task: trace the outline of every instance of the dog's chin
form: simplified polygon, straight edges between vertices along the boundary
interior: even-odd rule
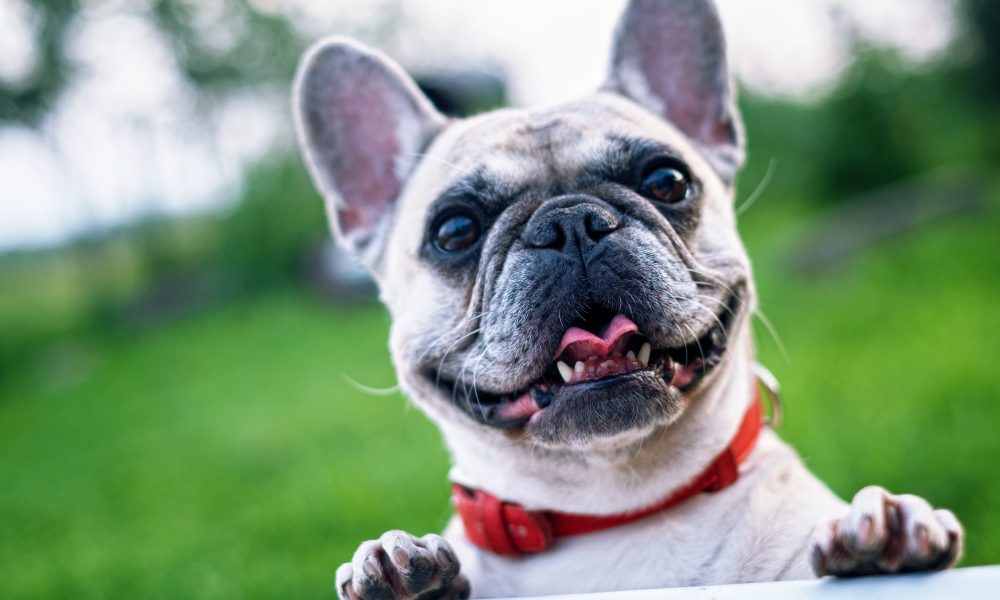
[[[620,446],[644,438],[656,430],[673,422],[684,409],[683,393],[664,380],[662,373],[651,370],[640,370],[607,378],[561,386],[554,392],[550,403],[545,409],[533,414],[521,431],[521,435],[543,445],[566,446]]]

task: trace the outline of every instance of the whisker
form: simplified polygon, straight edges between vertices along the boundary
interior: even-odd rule
[[[698,297],[712,302],[717,306],[734,317],[736,316],[736,312],[729,306],[727,302],[719,298],[702,294],[699,294]]]
[[[470,314],[463,317],[457,324],[434,339],[417,358],[418,363],[423,361],[429,353],[437,348],[440,342],[455,331],[461,329],[471,322],[480,318],[486,314],[484,310],[483,312]],[[460,341],[469,335],[468,333],[459,338]]]
[[[703,363],[705,362],[705,357],[703,349],[700,343],[700,339],[696,337],[695,332],[686,324],[681,324],[685,329],[693,338],[698,348],[699,352],[701,358]]]
[[[392,386],[383,388],[365,385],[355,380],[345,373],[341,372],[341,377],[351,386],[363,393],[373,396],[390,396],[399,392],[400,392],[400,386],[398,383]]]
[[[760,181],[752,193],[735,209],[734,213],[738,217],[751,208],[763,193],[770,182],[776,165],[776,160],[772,157],[769,161],[768,166]]]
[[[685,267],[686,270],[693,275],[700,276],[708,279],[710,283],[713,283],[732,295],[737,295],[735,291],[724,281],[716,275],[700,269],[693,269],[689,267]]]
[[[623,291],[628,295],[631,300],[631,303],[628,303],[629,308],[629,312],[635,314],[635,305],[639,305],[638,299],[633,295],[631,291],[624,289]]]
[[[463,168],[461,166],[455,163],[448,161],[436,156],[433,156],[427,153],[421,152],[414,153],[403,153],[399,156],[403,156],[415,158],[427,158],[432,159],[451,167],[455,170],[460,170]]]
[[[441,371],[443,368],[443,364],[456,345],[469,336],[477,334],[481,331],[481,327],[480,327],[456,339],[444,352],[439,361],[436,376],[436,385],[440,386]]]
[[[708,307],[704,305],[695,298],[693,302],[697,308],[702,309],[722,329],[724,335],[726,335],[728,340],[728,332],[726,329],[725,325],[715,312]],[[709,296],[698,296],[702,298],[715,301],[717,300]],[[717,302],[725,307],[724,302],[718,301]],[[733,314],[731,309],[729,313]]]
[[[724,360],[728,358],[731,367],[736,369],[735,356],[730,351],[731,346],[730,341],[730,334],[725,325],[714,312],[697,302],[695,302],[698,307],[708,313],[716,322],[720,328],[726,341],[725,347],[721,358]]]
[[[487,352],[488,345],[484,345],[476,359],[475,367],[473,367],[472,386],[472,390],[475,396],[476,402],[481,412],[483,407],[478,394],[477,378],[479,366]],[[467,369],[468,356],[463,363],[462,371],[461,369],[463,383],[465,379],[465,373]]]
[[[772,322],[760,308],[758,307],[755,314],[759,319],[771,336],[785,361],[789,366],[792,364],[788,353],[785,346]]]

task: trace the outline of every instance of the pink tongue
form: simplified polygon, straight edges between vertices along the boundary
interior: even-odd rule
[[[556,354],[557,358],[565,352],[573,361],[581,361],[593,356],[604,357],[623,350],[630,335],[639,331],[637,325],[624,315],[619,314],[615,316],[602,333],[598,335],[578,327],[571,327],[564,333]]]

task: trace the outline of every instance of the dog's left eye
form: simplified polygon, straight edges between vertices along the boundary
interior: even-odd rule
[[[643,195],[651,199],[665,203],[674,204],[684,200],[690,195],[691,185],[686,174],[678,168],[668,165],[660,165],[647,170],[638,191]]]
[[[459,252],[468,248],[477,242],[481,234],[481,228],[479,223],[473,216],[466,214],[454,214],[439,222],[435,231],[434,244],[439,250],[450,253]]]

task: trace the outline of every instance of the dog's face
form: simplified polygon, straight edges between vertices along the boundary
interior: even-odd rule
[[[752,302],[749,265],[737,234],[732,207],[732,179],[742,157],[741,131],[730,92],[719,23],[712,4],[702,0],[634,0],[619,24],[609,79],[601,91],[576,102],[542,110],[501,110],[464,121],[449,121],[438,115],[409,79],[385,57],[345,40],[331,39],[317,46],[303,61],[296,89],[298,123],[302,144],[338,235],[371,268],[393,317],[391,346],[401,383],[433,419],[518,443],[581,448],[622,445],[674,422],[701,387],[708,386],[727,349],[728,332],[741,325]]]

